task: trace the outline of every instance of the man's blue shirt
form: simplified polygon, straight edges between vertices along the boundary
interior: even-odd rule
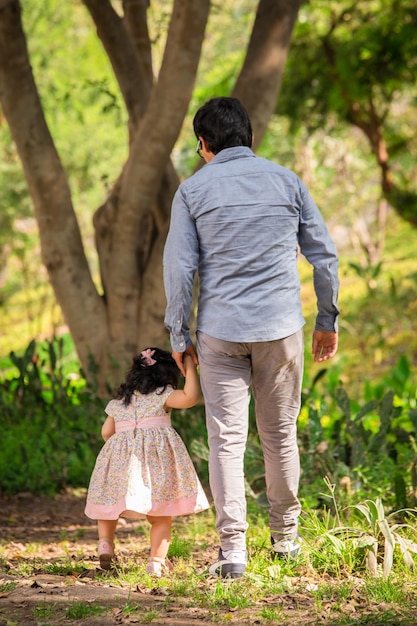
[[[164,281],[167,300],[165,323],[171,334],[171,344],[174,351],[184,351],[191,343],[189,328],[194,279],[198,272],[199,286],[197,328],[213,337],[234,342],[262,342],[284,338],[299,330],[304,324],[300,295],[300,283],[297,260],[299,250],[314,267],[313,277],[318,309],[316,328],[325,331],[337,331],[338,265],[338,255],[321,214],[302,181],[290,170],[257,156],[247,146],[223,149],[206,165],[179,186],[173,201],[170,228],[164,251]]]

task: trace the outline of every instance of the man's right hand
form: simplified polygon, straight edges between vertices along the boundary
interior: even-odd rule
[[[183,352],[172,351],[172,356],[184,377],[185,377],[185,373],[184,360],[186,354],[190,355],[195,365],[198,366],[198,359],[197,354],[193,345],[192,344]]]
[[[316,330],[313,332],[312,351],[313,357],[315,362],[322,362],[331,358],[335,355],[338,345],[338,332],[329,332]]]

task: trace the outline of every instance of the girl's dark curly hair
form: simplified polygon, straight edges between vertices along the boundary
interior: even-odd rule
[[[130,403],[133,393],[137,391],[143,394],[151,393],[157,389],[162,388],[159,393],[162,393],[169,384],[175,389],[178,387],[180,372],[174,360],[169,352],[155,347],[151,347],[146,349],[140,354],[133,358],[133,364],[126,374],[125,382],[121,384],[115,393],[115,397],[124,401],[126,407]],[[152,359],[156,361],[153,365],[147,365],[147,359],[142,354],[148,350],[152,352]]]

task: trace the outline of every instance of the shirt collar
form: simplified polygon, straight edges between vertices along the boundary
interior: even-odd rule
[[[217,153],[214,157],[208,164],[208,165],[220,163],[246,157],[254,157],[256,156],[253,151],[249,147],[243,146],[238,146],[236,147],[226,148]]]

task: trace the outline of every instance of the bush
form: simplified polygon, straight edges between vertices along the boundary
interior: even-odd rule
[[[302,473],[299,497],[311,508],[327,507],[328,503],[321,493],[322,478],[327,477],[337,486],[342,504],[354,504],[365,497],[369,499],[382,498],[392,509],[416,506],[417,484],[417,445],[414,436],[417,426],[417,396],[410,366],[404,356],[380,383],[365,381],[360,400],[351,399],[341,383],[342,376],[338,368],[323,369],[310,384],[304,383],[299,424],[299,439]],[[104,408],[108,400],[98,397],[93,385],[88,384],[82,371],[62,371],[64,339],[56,339],[39,345],[32,341],[21,357],[11,352],[10,359],[14,367],[0,384],[0,422],[2,441],[2,453],[0,457],[0,493],[9,494],[25,491],[52,494],[69,487],[87,487],[97,454],[102,444],[100,430],[105,417]],[[208,459],[207,438],[203,406],[198,406],[186,411],[178,410],[173,412],[173,422],[191,454],[202,483],[208,484]],[[251,402],[249,436],[245,459],[246,490],[248,498],[266,506],[263,457],[256,426],[253,403]]]
[[[417,447],[415,436],[417,425],[417,392],[411,369],[406,357],[402,356],[389,374],[385,375],[381,382],[364,381],[360,400],[350,397],[340,381],[342,377],[338,369],[322,370],[303,393],[303,403],[299,423],[299,439],[303,473],[302,491],[312,494],[313,490],[308,487],[328,475],[336,485],[342,484],[346,495],[357,501],[365,494],[367,498],[383,497],[385,502],[393,508],[415,507],[417,500]],[[319,496],[311,495],[318,502]]]
[[[21,357],[11,352],[10,359],[17,370],[0,383],[0,424],[2,440],[2,453],[0,459],[0,493],[9,494],[25,491],[53,494],[70,486],[87,486],[97,453],[102,444],[100,430],[104,415],[104,403],[87,383],[82,372],[65,374],[61,366],[63,343],[62,339],[56,339],[41,346],[32,341]]]

